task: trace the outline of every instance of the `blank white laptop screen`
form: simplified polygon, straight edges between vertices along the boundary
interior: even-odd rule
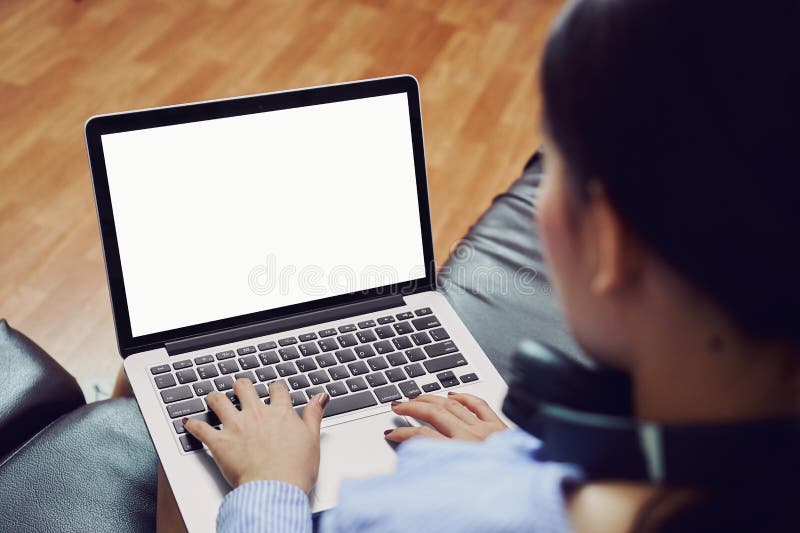
[[[131,326],[134,337],[324,298],[424,277],[424,258],[407,97],[402,93],[319,105],[103,135],[102,141]]]

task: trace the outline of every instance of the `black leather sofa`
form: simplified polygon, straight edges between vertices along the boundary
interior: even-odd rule
[[[2,320],[0,324],[0,357],[6,378],[0,390],[0,531],[116,531],[154,531],[157,459],[134,399],[116,399],[85,405],[76,381],[36,345]],[[491,206],[473,226],[439,273],[440,287],[501,373],[507,376],[509,356],[521,338],[535,338],[579,357],[578,351],[567,332],[545,274],[541,250],[533,219],[541,173],[541,156],[538,152],[529,160],[521,177],[504,193],[496,197]]]

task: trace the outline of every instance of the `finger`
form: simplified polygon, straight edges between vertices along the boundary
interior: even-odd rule
[[[393,411],[397,414],[409,416],[432,425],[438,431],[446,436],[451,437],[465,425],[462,421],[450,412],[441,406],[426,402],[409,401],[403,402],[393,403]]]
[[[479,422],[478,418],[462,404],[452,399],[434,395],[423,395],[415,397],[413,401],[420,401],[430,403],[445,409],[467,424],[474,424]]]
[[[398,443],[403,442],[413,437],[421,436],[431,438],[444,438],[446,437],[437,431],[426,426],[419,427],[401,427],[388,430],[384,433],[386,439]]]
[[[291,399],[287,386],[281,382],[275,381],[269,384],[269,391],[270,405],[271,407],[286,408],[291,407]]]
[[[463,405],[478,417],[481,421],[488,422],[502,422],[502,421],[492,408],[488,404],[486,401],[472,394],[464,393],[449,392],[449,397]]]
[[[237,410],[225,394],[215,391],[213,391],[207,395],[206,400],[208,406],[217,416],[223,425],[228,424],[239,414]]]
[[[183,422],[186,431],[208,446],[210,450],[215,446],[216,440],[219,436],[219,432],[207,423],[200,420],[189,418]]]
[[[238,398],[243,410],[253,410],[261,408],[265,405],[260,400],[250,380],[248,379],[237,379],[234,384],[233,387],[234,392]]]
[[[302,418],[304,422],[315,435],[319,435],[322,418],[325,405],[329,402],[330,396],[325,391],[314,396],[303,411]]]

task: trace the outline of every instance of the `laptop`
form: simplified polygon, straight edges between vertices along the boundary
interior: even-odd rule
[[[386,428],[420,423],[392,413],[390,402],[422,393],[468,392],[482,397],[499,412],[507,386],[436,285],[418,82],[407,75],[98,116],[87,121],[85,132],[119,350],[144,420],[189,532],[214,531],[218,507],[229,488],[204,446],[184,431],[182,417],[196,417],[218,426],[204,399],[211,390],[223,391],[235,405],[238,401],[231,389],[235,378],[249,378],[267,404],[269,383],[281,379],[289,389],[294,407],[299,412],[313,395],[326,390],[331,396],[322,420],[320,478],[309,496],[313,512],[335,507],[340,480],[391,473],[396,452],[383,435]]]

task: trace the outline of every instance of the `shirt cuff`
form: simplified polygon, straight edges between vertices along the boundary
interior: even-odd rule
[[[227,494],[220,507],[217,520],[217,533],[271,532],[280,533],[312,533],[311,513],[307,495],[297,486],[281,481],[268,480],[250,482],[242,485]]]

